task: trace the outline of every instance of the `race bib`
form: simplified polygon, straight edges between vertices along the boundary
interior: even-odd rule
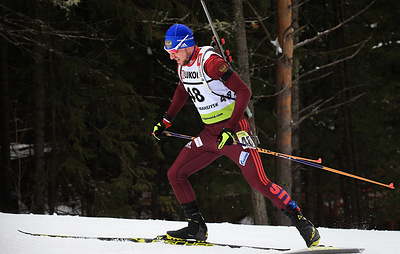
[[[243,149],[252,148],[254,149],[256,147],[253,140],[252,139],[246,131],[241,131],[236,133],[239,143],[244,144]]]

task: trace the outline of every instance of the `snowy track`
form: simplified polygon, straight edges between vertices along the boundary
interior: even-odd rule
[[[36,233],[89,236],[112,237],[153,237],[164,233],[168,230],[183,227],[187,223],[181,222],[150,220],[118,219],[108,218],[91,218],[74,216],[46,215],[23,215],[0,213],[0,252],[4,254],[43,254],[48,253],[67,254],[114,253],[118,254],[129,253],[166,253],[183,254],[214,253],[218,254],[227,253],[284,253],[286,252],[260,250],[244,248],[238,249],[232,249],[228,247],[176,246],[159,243],[153,243],[147,244],[127,242],[111,242],[87,239],[74,239],[41,237],[25,235],[19,232],[18,229]],[[305,244],[294,227],[236,225],[227,223],[213,224],[208,224],[209,232],[209,241],[214,242],[283,248],[289,248],[293,250],[305,248]],[[348,247],[360,247],[365,248],[364,254],[397,253],[400,249],[400,231],[341,230],[337,229],[319,228],[322,237],[321,244]]]

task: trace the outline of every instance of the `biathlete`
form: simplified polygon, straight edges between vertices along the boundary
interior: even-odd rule
[[[180,24],[174,24],[166,32],[164,49],[169,53],[171,59],[177,62],[179,82],[172,99],[170,106],[160,122],[155,125],[152,134],[158,141],[164,137],[163,131],[170,127],[173,120],[190,96],[205,126],[203,131],[193,140],[186,144],[168,171],[167,175],[176,196],[188,220],[188,226],[178,230],[167,231],[167,237],[175,239],[194,239],[200,241],[206,241],[208,234],[207,227],[199,208],[193,188],[188,180],[189,176],[204,168],[220,156],[225,155],[236,163],[249,184],[267,198],[280,210],[287,216],[306,242],[307,247],[318,245],[320,238],[318,231],[311,222],[304,217],[299,208],[286,191],[276,184],[271,182],[266,175],[257,150],[237,145],[232,145],[235,140],[250,142],[250,146],[254,144],[249,137],[251,133],[251,128],[245,112],[251,96],[251,92],[236,72],[234,72],[223,58],[212,50],[206,51],[196,45],[192,31],[187,26]]]

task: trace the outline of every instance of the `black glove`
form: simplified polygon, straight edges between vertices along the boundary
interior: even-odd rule
[[[228,128],[224,128],[219,135],[217,139],[218,147],[218,149],[222,149],[224,145],[230,146],[231,145],[232,145],[235,140],[235,132],[232,130]]]
[[[173,118],[169,116],[169,115],[165,113],[163,118],[161,122],[158,123],[154,126],[152,135],[158,140],[160,140],[166,137],[166,136],[163,132],[172,125],[171,123]]]

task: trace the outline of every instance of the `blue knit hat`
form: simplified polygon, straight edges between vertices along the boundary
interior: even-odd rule
[[[187,48],[195,45],[194,38],[193,34],[190,28],[184,25],[180,24],[175,24],[170,27],[166,33],[165,38],[165,44],[164,49],[168,51],[175,48],[180,42],[181,44],[178,48],[178,49]],[[184,40],[183,42],[181,41]]]

